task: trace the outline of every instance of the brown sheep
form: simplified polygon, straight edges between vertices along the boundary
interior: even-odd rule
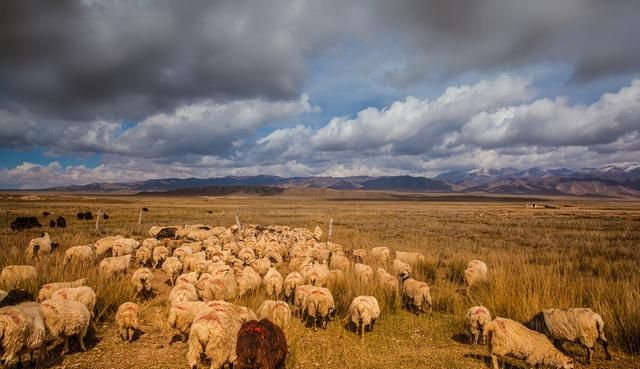
[[[285,335],[282,329],[267,319],[263,319],[259,321],[253,320],[244,323],[239,330],[236,347],[236,364],[238,369],[275,369],[284,367],[284,364],[288,350]]]

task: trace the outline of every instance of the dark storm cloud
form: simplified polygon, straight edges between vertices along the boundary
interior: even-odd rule
[[[40,115],[55,119],[89,120],[97,118],[138,120],[161,111],[169,111],[202,98],[225,100],[256,98],[275,100],[298,98],[307,71],[304,58],[341,31],[340,16],[330,19],[320,16],[324,23],[307,19],[310,14],[321,15],[324,9],[306,3],[274,2],[198,1],[54,1],[8,0],[0,3],[0,100],[5,107],[18,105]],[[322,27],[323,32],[315,32],[315,27]]]
[[[410,55],[405,67],[388,73],[389,79],[398,85],[409,84],[426,77],[443,77],[472,70],[477,71],[499,68],[519,67],[539,63],[565,63],[574,67],[574,80],[585,81],[613,74],[636,72],[640,66],[640,50],[637,46],[640,40],[636,25],[640,15],[640,2],[631,0],[602,1],[598,0],[542,0],[538,1],[520,0],[451,0],[447,1],[429,0],[401,0],[390,2],[381,2],[381,11],[377,13],[381,23],[394,30],[409,45],[418,46],[417,51]]]

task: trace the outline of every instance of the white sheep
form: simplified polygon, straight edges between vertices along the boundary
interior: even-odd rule
[[[259,259],[255,259],[250,262],[250,266],[262,277],[264,277],[272,265],[270,259],[266,258],[257,258]]]
[[[164,262],[168,257],[170,253],[168,248],[164,246],[160,245],[153,248],[152,255],[153,262],[152,267],[155,269],[159,263]]]
[[[391,255],[389,248],[385,247],[375,247],[371,249],[369,254],[375,263],[380,264],[386,265],[389,262]]]
[[[99,257],[107,256],[112,250],[115,241],[124,237],[117,235],[115,236],[105,237],[96,241],[94,245],[95,249],[96,256]]]
[[[27,259],[32,260],[36,260],[46,256],[49,256],[53,250],[52,241],[48,233],[44,232],[41,237],[35,238],[30,241],[28,246],[25,252]]]
[[[378,268],[376,272],[376,276],[378,285],[382,288],[387,296],[392,296],[394,297],[398,295],[399,291],[399,283],[398,279],[386,271],[382,268]]]
[[[196,315],[206,307],[206,303],[201,301],[185,301],[181,302],[176,302],[171,305],[168,316],[168,324],[170,328],[174,329],[171,339],[177,335],[181,336],[183,342],[186,342],[187,338],[186,336]]]
[[[120,336],[125,342],[129,343],[133,338],[136,331],[139,330],[139,321],[140,311],[138,305],[132,302],[125,302],[119,306],[115,316],[115,321],[118,328]]]
[[[330,263],[329,264],[331,269],[339,269],[346,273],[350,272],[351,266],[351,262],[346,256],[333,253],[330,259]]]
[[[256,312],[259,319],[263,319],[265,318],[271,320],[275,324],[279,326],[284,329],[284,328],[288,327],[291,314],[289,306],[286,302],[282,301],[270,300],[265,300],[258,308]]]
[[[0,284],[8,290],[14,289],[20,287],[25,288],[36,284],[37,274],[35,267],[28,265],[10,265],[3,268],[0,274]]]
[[[313,323],[313,329],[316,330],[318,325],[325,330],[328,320],[331,320],[335,312],[335,306],[334,299],[331,293],[327,288],[311,286],[311,290],[304,296],[304,315],[306,315],[307,320],[311,319]]]
[[[119,274],[125,274],[130,264],[132,256],[133,255],[129,254],[128,255],[104,258],[99,264],[99,276],[106,278],[110,278],[115,276]]]
[[[195,286],[199,279],[199,274],[196,272],[188,272],[190,273],[185,273],[180,275],[176,280],[176,285],[185,283],[186,284],[190,284]]]
[[[187,283],[182,283],[174,286],[171,291],[169,295],[169,299],[171,303],[186,301],[198,301],[198,296],[197,291],[195,286]]]
[[[176,278],[182,273],[182,264],[177,257],[169,257],[162,263],[162,269],[167,275],[170,279],[172,287],[175,285]]]
[[[33,363],[33,353],[37,351],[38,357],[35,363],[37,367],[37,360],[46,355],[46,326],[44,320],[44,315],[39,303],[34,302],[25,302],[15,306],[25,314],[28,319],[29,334],[26,341],[23,351],[29,354]]]
[[[242,271],[236,278],[237,285],[238,291],[238,296],[241,297],[248,293],[252,293],[257,291],[262,283],[262,279],[260,275],[251,267],[247,265]]]
[[[413,266],[420,263],[424,263],[425,259],[424,255],[422,253],[416,252],[408,252],[396,251],[395,254],[395,259],[402,261],[409,264]]]
[[[327,286],[330,273],[326,265],[318,263],[314,263],[313,267],[306,272],[305,277],[305,283],[316,286],[325,287]]]
[[[77,287],[68,287],[59,289],[53,293],[50,300],[56,300],[60,299],[65,300],[71,300],[76,301],[81,303],[85,306],[92,316],[97,299],[96,300],[96,295],[92,288],[88,286],[81,286]]]
[[[145,247],[150,250],[152,250],[160,244],[160,240],[159,240],[155,238],[146,238],[148,239],[144,239],[141,244],[141,247]]]
[[[281,296],[283,288],[284,281],[282,275],[274,268],[270,268],[266,275],[264,277],[262,283],[265,289],[268,296],[275,299]]]
[[[142,268],[137,269],[134,273],[131,280],[139,296],[146,296],[153,291],[152,290],[151,284],[154,280],[154,276],[148,268]]]
[[[84,343],[84,339],[90,323],[91,315],[85,305],[79,302],[71,300],[51,299],[44,301],[40,304],[43,312],[48,333],[57,341],[64,340],[64,347],[61,356],[68,352],[69,337],[74,336],[78,336],[79,343],[82,351],[86,351]]]
[[[329,271],[329,275],[327,281],[327,286],[331,288],[334,288],[345,283],[346,279],[345,274],[342,270],[338,269],[334,269],[336,270],[331,270]]]
[[[477,345],[479,338],[483,338],[481,344],[484,344],[484,337],[482,334],[485,325],[492,320],[491,314],[487,308],[483,306],[475,306],[468,309],[465,315],[464,320],[465,331],[469,336],[471,344]]]
[[[424,306],[426,303],[429,313],[432,309],[432,301],[428,284],[424,282],[416,280],[412,278],[407,278],[402,280],[401,287],[403,306],[416,314],[424,311]]]
[[[464,283],[467,293],[469,292],[470,288],[476,284],[487,280],[487,273],[488,269],[486,264],[479,260],[473,260],[468,263],[466,268],[464,272]]]
[[[50,299],[54,292],[62,288],[74,287],[78,287],[86,285],[86,278],[82,278],[77,280],[69,282],[55,282],[44,284],[40,289],[38,295],[38,301],[43,301],[47,299]]]
[[[203,354],[210,362],[210,368],[214,369],[223,368],[226,364],[233,365],[236,357],[235,352],[237,337],[241,324],[239,320],[233,318],[228,314],[221,312],[209,311],[195,318],[190,328],[187,358],[188,364],[191,369],[196,369],[201,357]]]
[[[552,345],[552,343],[542,334],[528,329],[520,323],[504,318],[497,318],[486,324],[483,333],[484,338],[488,345],[489,351],[492,356],[492,361],[493,369],[499,369],[498,358],[509,356],[524,360],[529,366],[545,366],[560,369],[573,369],[574,365],[572,359],[566,356]]]
[[[404,262],[398,259],[395,259],[392,264],[392,269],[393,275],[397,277],[404,278],[411,276],[412,272],[412,268],[410,264]]]
[[[15,306],[11,306],[0,309],[0,346],[2,349],[2,354],[0,361],[3,363],[9,364],[15,357],[19,357],[22,351],[26,349],[26,344],[30,334],[29,319],[25,312]]]
[[[372,296],[357,296],[352,302],[349,308],[349,317],[351,322],[355,324],[356,328],[356,334],[359,330],[361,333],[361,338],[364,339],[364,333],[367,326],[372,330],[376,320],[380,317],[380,310],[377,299]]]
[[[115,240],[113,244],[112,249],[113,256],[122,256],[132,254],[138,249],[140,243],[134,239],[128,238],[120,238]]]
[[[69,248],[65,251],[65,255],[63,261],[63,269],[67,267],[70,263],[74,265],[89,266],[94,266],[96,259],[96,254],[93,246],[89,245],[82,245],[78,246],[74,246]]]
[[[181,244],[181,247],[190,248],[192,254],[201,252],[203,247],[203,243],[201,242],[189,242]]]
[[[286,300],[290,303],[294,303],[294,297],[295,289],[299,286],[304,285],[304,278],[300,273],[296,272],[292,272],[287,275],[284,281],[284,293]]]
[[[359,283],[364,284],[371,284],[373,281],[373,269],[369,266],[364,264],[358,263],[357,262],[354,266],[354,271],[356,279]]]
[[[237,294],[237,284],[233,274],[222,274],[214,276],[208,273],[204,273],[199,279],[196,286],[198,293],[202,300],[206,301],[217,300],[225,300],[227,301],[236,298]]]
[[[196,265],[198,262],[206,260],[206,253],[204,252],[197,252],[195,253],[189,254],[184,256],[183,261],[182,259],[183,270],[188,271],[196,271]]]
[[[152,250],[144,246],[139,248],[134,252],[134,256],[136,260],[141,266],[144,266],[148,263],[152,256]]]
[[[604,322],[601,316],[590,309],[586,308],[571,308],[569,309],[549,309],[543,310],[537,314],[524,325],[529,328],[544,334],[559,345],[564,341],[573,342],[577,343],[584,347],[587,351],[587,363],[590,364],[593,351],[597,341],[601,344],[605,351],[607,360],[611,360],[611,356],[608,349],[608,343],[604,331]]]
[[[180,246],[173,251],[173,256],[178,258],[182,263],[186,255],[189,255],[193,253],[193,251],[190,247],[186,247]]]

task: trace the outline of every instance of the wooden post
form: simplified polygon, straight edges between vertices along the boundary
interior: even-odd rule
[[[99,230],[99,222],[101,215],[101,209],[98,209],[97,214],[96,220],[95,231],[98,232]]]
[[[332,237],[333,229],[333,218],[330,218],[329,226],[328,231],[327,241],[331,241]]]
[[[242,230],[242,226],[240,222],[238,214],[235,215],[236,224],[239,230]]]
[[[138,224],[141,225],[142,215],[143,211],[141,207],[139,214],[139,217]]]

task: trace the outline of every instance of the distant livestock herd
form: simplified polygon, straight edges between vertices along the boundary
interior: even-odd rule
[[[431,312],[433,304],[428,283],[413,278],[415,268],[425,262],[424,254],[416,252],[393,251],[386,247],[350,250],[332,242],[321,242],[322,230],[279,226],[214,227],[199,224],[182,226],[154,226],[149,229],[150,238],[138,240],[117,235],[99,239],[94,244],[73,246],[65,249],[63,267],[95,266],[101,279],[128,275],[132,266],[131,282],[141,300],[153,296],[154,271],[159,267],[172,287],[168,297],[171,304],[166,318],[172,330],[170,341],[179,336],[188,343],[187,361],[190,368],[196,368],[203,355],[209,360],[212,368],[221,368],[228,364],[238,368],[280,368],[288,353],[285,332],[292,316],[302,319],[308,327],[324,329],[336,316],[335,288],[348,282],[368,286],[378,286],[387,297],[399,296],[404,308],[416,314]],[[97,295],[84,278],[68,282],[53,282],[41,286],[36,302],[20,288],[36,282],[38,269],[31,265],[9,265],[0,272],[0,284],[9,290],[0,304],[7,306],[0,309],[0,346],[2,363],[9,363],[25,353],[36,359],[43,355],[49,343],[65,345],[61,354],[67,353],[69,337],[77,336],[83,351],[85,334],[93,318]],[[567,369],[573,367],[573,361],[550,342],[577,341],[586,348],[589,363],[596,342],[601,342],[610,360],[602,317],[589,309],[551,309],[541,311],[524,324],[503,318],[493,318],[485,306],[473,306],[464,315],[465,328],[472,344],[488,344],[494,369],[498,368],[498,359],[507,356],[523,359],[529,365]],[[362,295],[354,298],[349,305],[345,319],[360,337],[372,330],[382,311],[375,296]],[[140,307],[134,302],[125,302],[117,309],[115,320],[120,337],[127,342],[132,341],[140,323]],[[30,242],[25,251],[26,257],[35,264],[45,260],[57,249],[49,235],[45,233]],[[479,260],[471,260],[464,271],[464,285],[466,289],[489,278],[487,265]],[[256,310],[236,304],[237,298],[262,291],[268,296]]]

